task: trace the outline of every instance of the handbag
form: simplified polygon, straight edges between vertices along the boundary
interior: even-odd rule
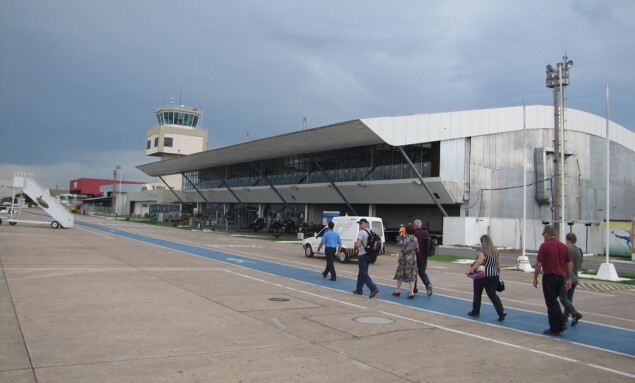
[[[471,272],[467,275],[467,276],[473,279],[480,279],[484,278],[485,274],[484,271],[480,270],[475,270]]]
[[[477,268],[477,269],[470,272],[467,276],[473,279],[480,279],[484,277],[485,275],[484,269],[485,271],[484,265],[482,265]],[[474,264],[473,262],[472,266]]]
[[[499,279],[499,281],[497,285],[496,290],[497,292],[501,292],[505,290],[505,285],[503,280],[501,279]]]

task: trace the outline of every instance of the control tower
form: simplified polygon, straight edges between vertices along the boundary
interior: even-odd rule
[[[172,105],[170,106],[161,106],[155,110],[158,125],[148,130],[146,136],[146,155],[151,156],[156,156],[163,160],[191,154],[207,150],[208,146],[208,131],[196,128],[201,116],[201,111],[195,107],[187,107],[183,105],[178,106]],[[166,183],[171,187],[177,190],[182,190],[182,175],[172,175],[163,178]]]

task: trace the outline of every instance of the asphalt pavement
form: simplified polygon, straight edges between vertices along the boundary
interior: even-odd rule
[[[0,340],[0,382],[278,382],[282,381],[327,382],[352,380],[368,382],[458,382],[491,381],[521,382],[538,380],[631,382],[635,379],[635,324],[634,293],[630,291],[577,291],[574,303],[585,318],[558,337],[545,336],[541,330],[548,327],[541,289],[532,288],[528,273],[503,270],[507,288],[501,295],[508,315],[501,323],[485,295],[479,319],[465,315],[471,309],[472,281],[464,275],[466,266],[430,260],[427,271],[435,289],[431,297],[422,294],[406,300],[406,287],[400,297],[392,296],[396,258],[384,254],[369,269],[381,292],[374,299],[351,294],[357,274],[357,263],[336,263],[337,281],[321,278],[325,263],[322,257],[307,258],[299,245],[240,237],[235,233],[191,231],[78,215],[74,229],[55,229],[42,225],[0,225]]]

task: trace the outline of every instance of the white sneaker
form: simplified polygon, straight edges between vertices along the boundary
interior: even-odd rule
[[[432,284],[430,284],[426,287],[427,295],[428,297],[432,295],[433,293],[433,291]]]

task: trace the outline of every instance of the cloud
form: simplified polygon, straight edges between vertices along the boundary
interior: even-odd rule
[[[37,173],[62,173],[66,168],[70,179],[82,177],[106,177],[118,163],[117,154],[137,152],[138,164],[149,162],[144,156],[146,130],[155,125],[154,108],[174,100],[203,110],[200,127],[208,130],[211,149],[243,142],[247,131],[253,140],[300,129],[303,116],[314,127],[360,118],[520,105],[524,98],[528,104],[552,104],[552,92],[545,87],[545,65],[559,62],[565,52],[575,62],[567,95],[567,106],[603,116],[604,84],[611,86],[612,120],[635,131],[635,116],[630,105],[635,87],[632,68],[635,40],[635,3],[626,0],[604,1],[520,1],[488,0],[477,2],[450,0],[441,2],[408,0],[396,2],[370,0],[302,2],[275,0],[265,2],[250,0],[237,2],[182,0],[177,9],[173,0],[136,0],[40,2],[8,0],[0,17],[0,130],[19,141],[0,150],[0,164],[43,169]],[[78,174],[79,169],[98,174]],[[94,162],[93,157],[103,158],[103,163]]]
[[[134,167],[139,164],[153,162],[151,158],[145,156],[137,151],[118,151],[98,152],[80,156],[81,161],[56,162],[35,165],[13,164],[0,164],[0,180],[12,180],[15,172],[25,172],[35,174],[35,179],[40,185],[50,188],[68,189],[71,180],[81,178],[113,179],[113,174],[116,166],[121,164],[123,171],[123,180],[127,181],[148,182],[155,182],[156,180],[147,176]]]

